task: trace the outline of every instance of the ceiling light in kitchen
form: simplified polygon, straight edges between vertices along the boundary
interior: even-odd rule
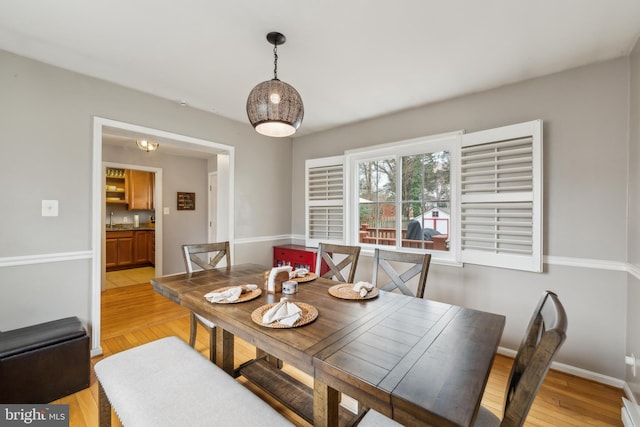
[[[154,151],[158,148],[159,144],[145,139],[141,139],[136,141],[138,148],[143,151],[148,152]]]

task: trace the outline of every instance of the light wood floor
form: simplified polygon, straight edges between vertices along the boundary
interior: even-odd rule
[[[106,290],[111,289],[143,283],[148,283],[155,275],[155,267],[144,267],[106,272],[105,278],[106,282]]]
[[[175,335],[187,341],[189,328],[188,311],[154,292],[148,283],[114,288],[102,293],[102,348],[105,356],[92,358],[92,365],[104,357],[165,336]],[[621,426],[620,413],[622,390],[606,386],[563,373],[550,371],[540,390],[527,419],[526,426]],[[93,427],[98,425],[97,384],[92,371],[91,384],[89,388],[54,402],[70,405],[70,427]],[[494,364],[485,393],[482,404],[499,414],[512,360],[498,355]],[[298,426],[310,426],[308,424],[243,380],[238,380],[268,401]],[[236,339],[236,365],[254,357],[255,348],[240,339]],[[208,356],[206,331],[200,330],[195,348],[204,355]],[[288,372],[311,386],[311,378],[291,367],[284,365]],[[114,426],[121,426],[114,414],[112,421]]]

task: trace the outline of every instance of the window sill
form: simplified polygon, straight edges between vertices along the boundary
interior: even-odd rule
[[[432,265],[441,265],[451,267],[458,267],[462,268],[464,265],[462,262],[447,258],[438,257],[436,252],[431,252],[432,255],[431,262]],[[361,249],[360,256],[374,257],[375,248],[369,247],[361,246]],[[389,250],[393,250],[391,247]]]

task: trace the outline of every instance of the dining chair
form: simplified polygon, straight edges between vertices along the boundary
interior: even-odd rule
[[[397,288],[405,295],[414,296],[418,298],[423,298],[432,254],[412,253],[384,250],[376,248],[374,254],[373,264],[372,283],[380,289],[387,291],[391,291]],[[407,287],[407,282],[419,274],[416,295]],[[379,272],[380,268],[387,275],[390,281],[384,284],[380,284]],[[396,269],[391,263],[396,264]],[[409,268],[408,264],[412,264]]]
[[[502,420],[481,405],[473,427],[515,427],[523,425],[537,393],[548,371],[554,357],[565,339],[568,321],[564,308],[556,294],[550,291],[545,291],[540,299],[532,317],[514,360],[505,394],[505,400]],[[363,418],[357,426],[364,427],[373,427],[400,426],[400,424],[371,409]]]
[[[318,254],[316,262],[316,272],[320,273],[323,260],[330,269],[320,277],[334,279],[340,282],[347,283],[353,283],[359,257],[360,250],[360,246],[351,246],[323,243],[319,243]],[[342,272],[345,268],[349,268],[346,279],[343,275]]]
[[[226,259],[226,266],[231,266],[231,259],[229,241],[215,243],[197,244],[182,245],[183,256],[187,273],[194,273],[194,265],[204,270],[209,270],[214,269],[221,260]],[[197,326],[199,322],[209,333],[210,361],[215,362],[216,347],[215,332],[216,325],[212,322],[192,312],[190,314],[190,328],[189,345],[194,348],[197,331]]]

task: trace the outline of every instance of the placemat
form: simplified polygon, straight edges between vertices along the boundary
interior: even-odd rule
[[[328,290],[329,294],[335,297],[343,299],[354,300],[364,300],[371,299],[377,297],[379,292],[378,288],[374,288],[367,293],[364,297],[357,292],[353,290],[354,284],[350,284],[340,284],[332,286]]]
[[[229,304],[240,303],[252,300],[260,296],[263,290],[259,287],[256,289],[248,292],[242,293],[238,299],[234,301],[221,300],[216,302],[211,303],[218,304]],[[214,291],[220,293],[230,289],[239,286],[230,286],[217,289]]]
[[[296,277],[289,279],[292,280],[293,280],[299,283],[303,283],[311,281],[316,279],[317,277],[316,273],[310,272],[308,274],[303,277]]]
[[[269,324],[264,324],[262,321],[264,314],[278,303],[273,303],[262,306],[254,310],[251,315],[252,320],[259,325],[270,328],[294,328],[308,324],[314,321],[318,316],[318,310],[313,306],[309,304],[298,302],[293,303],[301,309],[301,317],[291,326],[281,324],[277,321]]]

